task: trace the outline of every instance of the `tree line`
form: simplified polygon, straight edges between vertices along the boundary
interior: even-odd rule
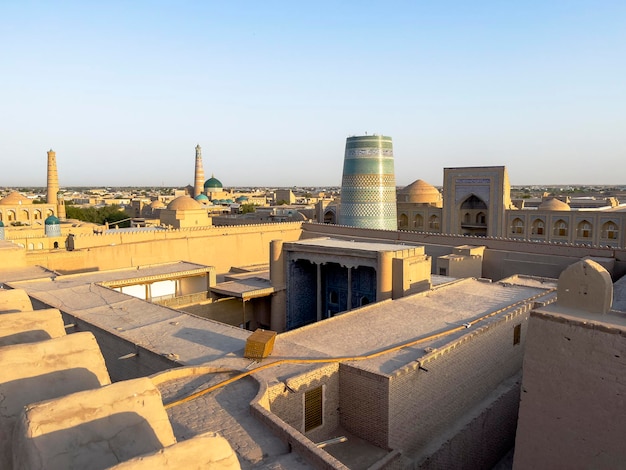
[[[69,219],[75,219],[86,222],[89,222],[101,225],[107,223],[110,225],[119,225],[120,228],[126,227],[130,227],[130,220],[126,220],[123,222],[118,222],[125,219],[128,219],[132,216],[120,206],[115,204],[101,207],[78,207],[70,204],[66,204],[66,217]]]

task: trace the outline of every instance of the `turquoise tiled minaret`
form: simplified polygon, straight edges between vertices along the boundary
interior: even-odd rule
[[[339,224],[356,227],[392,230],[397,230],[396,188],[394,168],[392,138],[387,136],[372,135],[370,136],[357,136],[347,138],[346,144],[341,191],[341,200],[339,214]]]

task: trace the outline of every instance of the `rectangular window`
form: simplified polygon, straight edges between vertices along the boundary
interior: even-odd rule
[[[520,344],[521,336],[521,324],[519,324],[514,326],[513,344],[516,345]]]
[[[445,276],[447,275],[447,271],[446,268],[439,268],[439,275]]]
[[[305,392],[304,401],[305,427],[304,425],[305,433],[322,425],[323,409],[322,397],[323,397],[321,386]]]

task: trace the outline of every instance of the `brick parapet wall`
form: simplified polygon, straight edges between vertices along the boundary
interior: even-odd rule
[[[458,429],[453,428],[449,438],[438,448],[428,453],[427,457],[420,462],[416,462],[415,467],[421,470],[433,470],[453,468],[460,468],[471,461],[472,468],[494,468],[501,459],[513,448],[517,421],[521,379],[521,373],[517,375],[500,386],[489,403],[479,407],[479,412],[469,418],[465,424]]]
[[[316,444],[306,437],[294,429],[260,404],[254,402],[251,406],[251,414],[266,426],[280,439],[288,444],[294,452],[302,456],[315,468],[321,470],[350,470],[348,467],[322,449],[318,448]]]
[[[346,430],[367,441],[384,449],[388,449],[389,423],[388,419],[389,409],[389,379],[382,375],[373,373],[348,364],[344,363],[340,367],[339,379],[341,419],[341,424]]]
[[[264,424],[280,439],[289,444],[293,450],[304,457],[314,468],[324,470],[349,470],[348,467],[316,445],[315,442],[328,439],[335,436],[331,434],[339,424],[338,410],[339,406],[339,363],[332,363],[291,378],[282,382],[269,385],[263,382],[259,383],[259,390],[251,405],[251,414]],[[306,434],[302,433],[304,426],[304,392],[323,385],[323,425]]]
[[[300,230],[302,222],[284,222],[286,223],[261,224],[234,226],[211,226],[175,229],[167,230],[152,230],[122,231],[109,233],[95,234],[80,234],[74,236],[74,248],[75,250],[115,244],[137,243],[146,241],[163,240],[172,240],[184,238],[201,238],[209,236],[217,236],[251,234],[256,234],[261,231],[266,232],[280,232],[286,230]]]
[[[27,257],[27,263],[31,265],[35,264],[63,272],[82,272],[92,270],[96,267],[100,270],[106,270],[184,260],[215,267],[218,273],[227,272],[234,266],[245,266],[253,264],[267,264],[269,260],[269,245],[272,240],[279,239],[286,241],[299,240],[301,233],[301,223],[282,223],[255,226],[237,227],[208,227],[191,230],[179,230],[109,235],[84,235],[74,237],[74,251],[58,250],[65,256],[60,256],[54,251],[39,253],[37,257]]]
[[[472,244],[486,247],[483,257],[482,276],[497,280],[516,274],[536,275],[557,278],[564,268],[584,257],[606,258],[615,260],[614,267],[610,270],[614,280],[626,274],[626,248],[615,248],[562,243],[536,242],[500,237],[476,237],[447,234],[418,232],[377,230],[308,222],[303,224],[302,239],[318,237],[330,237],[348,240],[404,244],[420,244],[426,246],[426,253],[435,260],[440,256],[451,254],[455,246]],[[432,262],[431,273],[436,274],[436,262]]]
[[[267,397],[271,411],[296,430],[303,434],[312,441],[320,441],[335,437],[331,434],[339,425],[339,363],[332,363],[314,369],[308,372],[288,379],[283,382],[269,387],[267,391]],[[305,433],[304,428],[304,393],[321,386],[323,387],[323,416],[322,425]]]
[[[618,252],[622,254],[620,259],[624,259],[626,248],[619,248],[551,242],[536,242],[500,237],[477,237],[427,232],[384,230],[357,228],[345,226],[308,222],[302,224],[303,232],[303,238],[310,238],[314,236],[321,236],[344,237],[353,240],[363,239],[370,241],[375,240],[400,243],[406,242],[455,246],[462,245],[474,245],[485,246],[489,249],[532,253],[537,254],[548,254],[562,256],[571,256],[579,258],[586,256],[593,256],[614,258]]]
[[[530,303],[500,317],[490,320],[488,324],[470,332],[443,348],[433,351],[419,361],[421,367],[405,367],[390,380],[389,448],[398,448],[419,460],[423,459],[425,450],[457,423],[469,409],[474,408],[502,382],[520,372],[530,307]],[[514,327],[517,323],[521,325],[520,344],[513,345]]]

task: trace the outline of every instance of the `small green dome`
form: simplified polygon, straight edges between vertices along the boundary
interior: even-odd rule
[[[4,223],[0,220],[0,227],[4,227]]]
[[[195,199],[196,200],[203,203],[209,201],[209,198],[204,194],[200,194],[196,196]]]
[[[226,199],[222,201],[226,204],[232,204],[233,202],[233,200],[231,199]]]
[[[44,224],[47,225],[60,225],[60,219],[53,215],[51,215],[45,219]]]
[[[246,196],[240,196],[235,199],[235,201],[238,203],[240,203],[248,201],[249,198]]]
[[[204,186],[205,189],[217,189],[221,190],[223,187],[222,183],[217,179],[213,176],[212,177],[205,181]]]

